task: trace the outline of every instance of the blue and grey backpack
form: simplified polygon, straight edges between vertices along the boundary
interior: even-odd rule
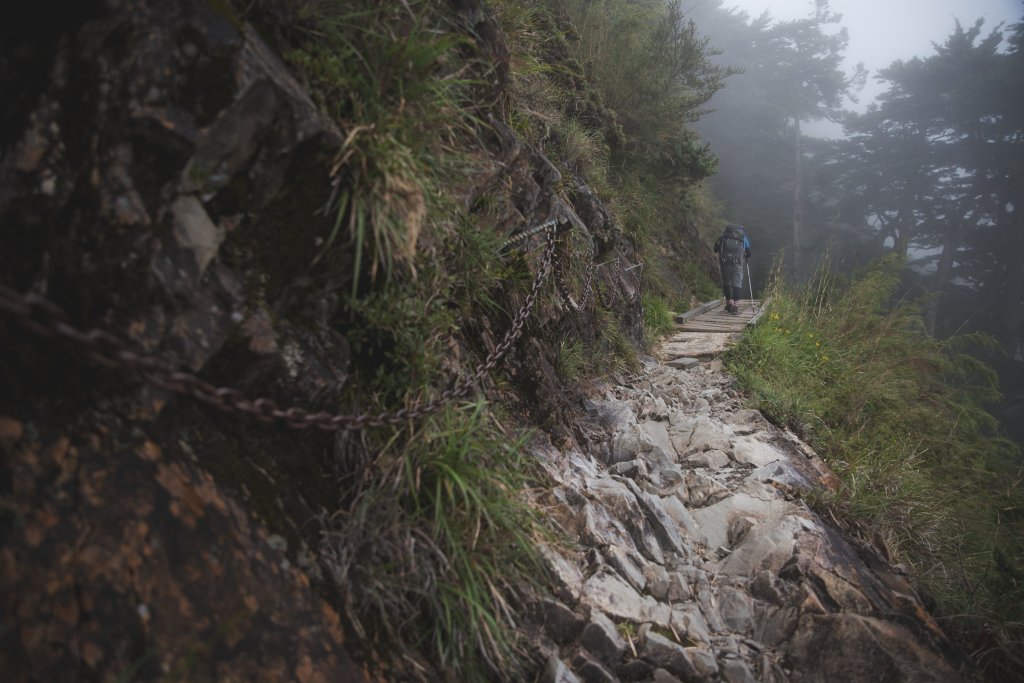
[[[730,263],[739,265],[743,263],[744,253],[744,242],[745,234],[742,226],[732,224],[728,224],[720,239],[721,240],[719,253],[720,263],[725,264]]]

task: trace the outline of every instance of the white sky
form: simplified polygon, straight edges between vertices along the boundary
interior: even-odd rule
[[[1024,2],[1020,0],[830,0],[831,11],[842,15],[841,25],[847,27],[850,39],[847,51],[847,67],[851,72],[856,62],[863,62],[869,73],[866,85],[858,96],[859,106],[850,104],[854,108],[861,109],[886,88],[875,81],[876,72],[897,59],[909,59],[915,56],[926,57],[934,52],[933,43],[942,43],[954,31],[956,18],[965,27],[971,27],[977,18],[984,18],[983,36],[1001,22],[1007,26],[1024,21]],[[814,0],[724,0],[723,7],[744,10],[754,18],[767,9],[775,20],[788,20],[810,16],[813,12]]]

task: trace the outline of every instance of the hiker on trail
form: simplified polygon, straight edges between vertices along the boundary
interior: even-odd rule
[[[716,241],[714,245],[714,252],[719,254],[719,259],[723,285],[723,291],[726,301],[726,311],[733,314],[739,314],[738,301],[742,293],[744,262],[750,258],[751,253],[750,244],[745,234],[743,226],[735,224],[727,224],[723,233]]]

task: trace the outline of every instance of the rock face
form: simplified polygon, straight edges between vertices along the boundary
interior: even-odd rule
[[[12,487],[3,492],[7,514],[21,521],[15,529],[5,529],[0,558],[3,574],[0,670],[6,681],[64,681],[70,672],[98,680],[103,672],[130,673],[137,680],[157,680],[173,671],[186,680],[308,681],[369,680],[350,660],[338,614],[310,590],[309,578],[290,563],[274,539],[251,522],[239,506],[221,494],[208,474],[188,464],[170,461],[151,440],[117,443],[97,424],[95,430],[69,439],[8,438],[0,447]]]
[[[326,178],[341,136],[250,28],[232,20],[219,2],[109,2],[43,3],[19,8],[32,19],[3,26],[4,87],[13,68],[19,92],[4,90],[4,136],[0,159],[0,219],[5,227],[0,256],[0,282],[22,292],[31,288],[62,305],[78,327],[102,327],[185,370],[207,369],[229,344],[246,356],[253,380],[295,375],[295,391],[308,397],[342,384],[348,362],[344,340],[335,338],[329,353],[296,325],[282,294],[292,261],[308,264],[325,219],[310,217],[288,233],[281,218],[294,200],[322,206],[329,187],[285,182],[313,175]],[[0,678],[6,681],[107,680],[367,680],[345,652],[349,643],[338,615],[311,587],[309,577],[294,565],[301,548],[272,533],[242,504],[248,476],[257,472],[261,448],[210,426],[216,418],[175,414],[168,394],[92,368],[81,351],[35,337],[7,319],[0,323],[0,412],[6,428],[0,446]],[[284,489],[277,498],[282,510],[299,502]],[[282,239],[294,241],[286,252],[276,249]],[[262,231],[277,240],[251,239]]]
[[[354,369],[347,336],[355,322],[341,301],[353,281],[351,253],[312,268],[336,218],[327,212],[339,151],[350,133],[326,118],[257,32],[231,7],[264,5],[202,0],[88,0],[72,3],[43,0],[18,6],[18,20],[0,22],[0,226],[0,284],[21,293],[32,291],[61,306],[76,329],[107,331],[174,368],[201,374],[203,381],[313,411],[337,412]],[[350,474],[358,441],[310,430],[299,432],[205,408],[203,404],[92,364],[87,349],[30,333],[4,311],[0,321],[0,559],[0,680],[180,680],[362,681],[344,651],[342,625],[322,595],[348,586],[310,587],[322,570],[314,559],[324,522],[345,495],[336,482]],[[490,227],[503,237],[561,215],[604,257],[637,262],[632,248],[582,179],[563,180],[552,162],[495,118],[470,143],[485,162],[479,171],[452,179],[457,200],[471,207],[502,192],[503,211]],[[566,316],[570,304],[545,292],[511,356],[518,390],[550,427],[564,421],[570,399],[534,329],[557,324],[594,337],[592,291],[590,307]],[[496,102],[508,70],[508,54],[491,16],[478,0],[457,0],[446,19],[474,38],[455,42],[481,72],[481,97]],[[632,336],[639,336],[639,273],[603,269],[593,277]],[[561,624],[559,637],[570,642],[590,624],[585,615],[552,603],[544,613]],[[563,599],[576,607],[583,578],[567,563]],[[558,250],[571,284],[581,283],[585,268]],[[501,330],[483,323],[481,347],[499,343]],[[649,553],[660,553],[654,527],[644,526]],[[374,353],[362,369],[371,377],[382,360]],[[471,360],[454,347],[452,367]],[[595,659],[586,670],[599,673],[605,665]],[[621,568],[639,559],[621,556]]]
[[[550,645],[549,651],[584,680],[598,680],[581,667],[580,649],[600,661],[616,680],[753,682],[758,681],[954,681],[970,678],[964,662],[909,587],[897,592],[891,586],[903,584],[882,562],[855,549],[802,502],[801,493],[832,485],[834,479],[820,459],[793,435],[774,428],[757,411],[743,410],[727,376],[698,364],[684,370],[649,360],[632,381],[597,387],[590,410],[605,417],[607,447],[595,442],[586,452],[547,450],[537,453],[562,488],[560,519],[576,520],[568,532],[578,534],[586,557],[547,556],[559,575],[580,574],[578,605],[590,609],[591,623],[579,638]],[[609,632],[607,617],[616,623],[626,646],[621,649]]]

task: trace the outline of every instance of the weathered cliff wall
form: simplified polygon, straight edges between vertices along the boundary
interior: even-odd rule
[[[340,292],[351,283],[351,270],[311,266],[334,222],[320,211],[330,197],[332,164],[347,132],[325,118],[256,31],[220,2],[109,2],[82,3],[69,13],[58,2],[26,7],[3,30],[4,147],[0,171],[0,281],[6,287],[0,356],[3,642],[0,664],[5,680],[112,679],[155,680],[171,674],[191,680],[358,680],[342,625],[327,596],[338,587],[312,588],[323,515],[347,495],[337,480],[354,440],[320,432],[263,424],[252,416],[269,408],[216,388],[224,386],[308,410],[338,412],[367,412],[347,382],[354,371]],[[604,258],[635,259],[605,210],[582,183],[555,191],[564,182],[551,162],[495,120],[474,144],[490,156],[489,172],[452,181],[464,186],[464,206],[496,193],[506,212],[493,227],[500,238],[557,217]],[[572,399],[553,369],[552,328],[593,338],[593,305],[575,314],[546,287],[508,361],[519,400],[548,429],[566,430]],[[639,336],[638,273],[593,272],[626,329]],[[476,3],[461,3],[466,31],[496,67],[494,88],[501,89],[500,39]],[[456,336],[452,344],[466,365],[501,341],[508,319],[480,323],[470,342]],[[536,270],[544,234],[519,243],[535,249],[516,259]],[[565,243],[555,252],[566,274],[583,269]]]

